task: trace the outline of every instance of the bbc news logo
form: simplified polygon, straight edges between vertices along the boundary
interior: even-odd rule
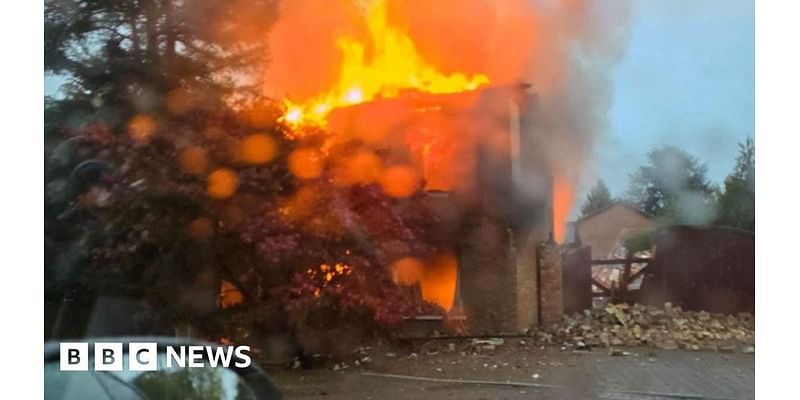
[[[207,366],[228,368],[232,366],[238,368],[247,368],[251,365],[250,346],[222,346],[200,345],[166,346],[165,357],[165,364],[158,363],[158,343],[147,342],[127,343],[128,349],[127,365],[122,365],[125,361],[123,343],[111,342],[98,342],[93,344],[93,358],[90,354],[90,344],[85,342],[61,342],[60,347],[60,371],[88,371],[90,367],[90,360],[93,359],[92,366],[95,371],[120,371],[124,370],[135,371],[156,371],[160,368],[203,368]]]

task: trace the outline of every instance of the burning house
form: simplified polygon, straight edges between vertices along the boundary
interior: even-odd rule
[[[420,284],[422,297],[449,311],[449,318],[464,321],[462,327],[472,334],[514,333],[560,317],[560,259],[552,241],[553,229],[552,178],[538,153],[546,148],[536,128],[537,100],[527,85],[514,85],[445,94],[433,94],[410,90],[394,98],[382,98],[332,111],[328,118],[330,128],[338,134],[338,140],[357,140],[383,156],[385,165],[409,166],[421,180],[430,202],[442,221],[436,228],[441,256],[420,267],[419,278],[402,278],[400,284]],[[401,264],[398,268],[412,268]]]
[[[570,18],[581,13],[582,7],[566,7],[557,14],[538,14],[525,2],[510,2],[490,18],[497,23],[491,31],[479,33],[466,17],[456,29],[460,45],[429,34],[428,27],[438,26],[437,17],[451,23],[456,9],[448,6],[427,14],[409,13],[403,3],[375,0],[348,7],[329,1],[331,20],[312,17],[300,7],[287,6],[272,36],[272,49],[278,56],[268,69],[274,78],[273,93],[288,93],[283,121],[292,126],[321,125],[333,136],[320,150],[321,154],[333,146],[356,143],[361,150],[344,163],[343,181],[376,180],[387,194],[400,199],[421,187],[438,218],[434,231],[439,255],[428,260],[400,259],[394,263],[396,283],[417,287],[422,298],[447,310],[449,319],[460,321],[468,332],[476,334],[513,333],[560,319],[562,309],[560,254],[553,242],[563,240],[564,223],[572,203],[575,168],[585,150],[581,136],[588,133],[583,118],[573,117],[581,106],[561,95],[569,89],[562,72],[568,65],[558,43],[553,47],[543,46],[541,39],[565,26],[559,18]],[[536,74],[536,87],[514,82]],[[459,57],[444,57],[452,45],[462,50]],[[317,55],[313,63],[300,62],[309,51]],[[536,92],[542,92],[549,102],[544,107]],[[478,8],[464,13],[484,16]],[[528,72],[530,56],[538,60]]]

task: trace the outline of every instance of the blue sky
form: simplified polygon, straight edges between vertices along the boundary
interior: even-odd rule
[[[52,96],[57,94],[59,87],[66,81],[62,78],[45,75],[44,85],[45,89],[45,95],[50,95]]]
[[[610,128],[596,149],[595,173],[606,181],[613,194],[622,194],[627,186],[628,174],[645,161],[646,152],[658,145],[671,144],[687,150],[707,164],[711,181],[720,184],[733,167],[738,148],[736,143],[754,134],[754,5],[752,0],[635,0],[630,38],[626,54],[612,73],[613,94],[612,107],[609,114]]]

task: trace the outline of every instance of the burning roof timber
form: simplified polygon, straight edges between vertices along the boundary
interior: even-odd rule
[[[411,165],[424,179],[425,190],[452,192],[451,201],[465,208],[478,207],[490,215],[501,218],[511,225],[551,224],[551,178],[544,162],[543,152],[547,150],[535,128],[537,107],[535,94],[531,93],[529,84],[497,86],[471,91],[445,94],[434,94],[411,90],[405,91],[392,98],[378,98],[368,102],[333,110],[328,117],[329,126],[341,142],[356,141],[377,151],[384,156],[387,165]]]

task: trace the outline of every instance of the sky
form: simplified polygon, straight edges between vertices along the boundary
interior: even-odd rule
[[[713,183],[720,184],[733,167],[738,148],[737,143],[754,134],[754,2],[750,0],[634,0],[630,36],[626,53],[612,72],[613,99],[609,115],[609,128],[595,149],[593,162],[586,172],[584,186],[591,186],[597,178],[603,178],[614,195],[624,194],[629,174],[646,160],[646,153],[658,145],[671,144],[684,149],[707,164],[709,177]],[[54,94],[64,78],[45,77],[45,94]]]
[[[646,153],[656,146],[671,144],[687,151],[707,164],[709,177],[713,183],[720,184],[734,166],[739,142],[754,134],[754,64],[755,56],[754,5],[752,0],[634,0],[630,36],[627,51],[612,73],[613,97],[609,116],[610,128],[595,149],[594,175],[605,180],[613,195],[623,195],[627,186],[629,173],[646,161]]]
[[[61,85],[67,81],[64,78],[59,76],[48,75],[46,74],[44,78],[44,83],[45,93],[44,91],[45,96],[58,96],[58,91]]]

